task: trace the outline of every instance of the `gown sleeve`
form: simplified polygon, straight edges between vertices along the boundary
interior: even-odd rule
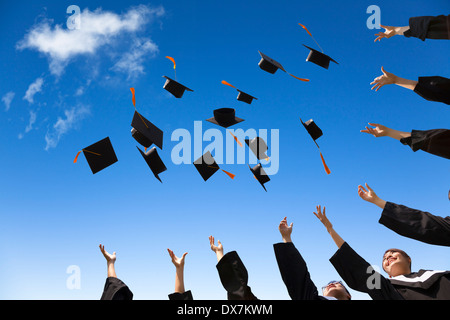
[[[218,271],[221,282],[224,288],[227,292],[228,300],[258,300],[253,294],[250,287],[248,285],[248,275],[247,270],[236,251],[232,251],[224,255],[220,260],[216,266]]]
[[[113,277],[107,277],[104,288],[103,293],[100,300],[133,300],[133,294],[126,284],[121,280],[117,278]]]
[[[391,202],[387,202],[380,219],[379,223],[385,226],[400,235],[429,244],[445,246],[450,246],[450,217],[444,217],[435,216],[430,213],[421,211],[397,204]]]
[[[190,290],[183,293],[173,293],[168,296],[169,298],[169,300],[194,300],[192,294],[192,293]]]
[[[311,279],[307,267],[306,263],[293,243],[278,243],[274,245],[274,251],[282,279],[292,300],[321,300],[317,288]]]
[[[410,146],[414,152],[421,150],[427,152],[431,154],[445,158],[450,159],[450,130],[446,129],[434,129],[425,131],[419,130],[412,130],[410,137],[406,138],[402,138],[400,141],[402,144]]]
[[[450,79],[444,77],[438,76],[426,76],[418,78],[418,82],[415,88],[414,87],[414,92],[423,98],[429,101],[440,102],[450,105]]]
[[[376,268],[371,268],[370,264],[361,257],[345,242],[330,259],[330,261],[341,277],[349,287],[357,291],[366,293],[374,300],[403,300],[403,298],[390,282],[388,279],[384,278],[381,274],[374,270]]]
[[[410,29],[404,33],[404,37],[415,37],[425,41],[425,39],[449,39],[450,27],[450,15],[447,16],[443,15],[437,16],[427,16],[411,17],[409,20],[409,25]]]

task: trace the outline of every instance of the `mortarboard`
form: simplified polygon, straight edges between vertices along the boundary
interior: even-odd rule
[[[79,155],[82,151],[84,154],[93,174],[95,174],[118,161],[114,149],[108,136],[106,138],[97,142],[78,152],[73,162],[76,163]]]
[[[235,116],[235,109],[229,108],[221,108],[223,109],[218,109],[214,110],[214,117],[206,120],[207,121],[216,124],[225,128],[227,128],[241,122],[246,121],[243,119],[239,118]]]
[[[267,191],[264,185],[264,184],[270,181],[270,179],[262,167],[261,164],[259,164],[252,168],[251,168],[249,164],[249,169],[250,169],[254,176],[258,181],[264,189],[267,193]]]
[[[165,89],[172,94],[177,98],[181,98],[183,95],[185,91],[185,90],[193,92],[193,90],[166,76],[162,76],[167,79],[163,87]]]
[[[252,151],[254,153],[258,160],[263,160],[263,159],[267,160],[269,157],[265,154],[268,149],[268,147],[266,143],[262,138],[258,137],[255,138],[251,140],[249,139],[245,139],[246,144],[247,144]]]
[[[157,152],[157,151],[156,147],[154,147],[150,150],[144,153],[138,146],[137,148],[145,160],[155,176],[160,182],[162,182],[158,175],[163,172],[167,170],[167,169]]]
[[[324,54],[322,49],[309,31],[305,26],[299,23],[299,25],[307,31],[307,32],[313,39],[319,47],[320,48],[322,52],[319,51],[309,47],[305,45],[304,46],[310,50],[310,52],[306,60],[322,67],[328,70],[330,61],[332,61],[338,64],[335,60],[328,56],[328,55]]]
[[[234,86],[223,80],[222,83],[222,84],[227,85],[236,89],[239,93],[237,97],[237,100],[240,101],[250,104],[252,103],[253,99],[257,100],[258,99],[238,89]]]
[[[166,76],[162,76],[167,79],[163,87],[165,89],[172,94],[177,98],[181,98],[186,90],[189,91],[193,92],[193,90],[168,77]],[[176,78],[176,63],[174,58],[167,56],[165,57],[167,58],[173,62],[175,75],[175,80]]]
[[[146,148],[149,148],[153,143],[161,149],[163,148],[163,132],[139,113],[135,111],[131,124],[132,128],[131,132],[134,139]]]
[[[320,149],[319,145],[318,145],[316,140],[322,136],[323,132],[322,131],[312,119],[304,123],[300,117],[300,120],[303,125],[311,137],[314,141],[319,150],[323,165],[327,174],[328,174],[332,173],[326,164],[323,156]]]
[[[285,70],[283,66],[278,62],[259,51],[257,51],[261,54],[261,59],[258,65],[259,65],[261,69],[272,74],[276,74],[274,73],[279,69],[285,72],[291,76],[297,79],[302,81],[309,82],[310,80],[308,79],[300,78],[291,74]]]
[[[206,181],[217,172],[220,168],[213,157],[209,150],[208,151],[193,163],[196,168],[204,180],[205,181]],[[234,179],[235,175],[228,172],[224,170],[221,170],[225,173],[232,179]]]

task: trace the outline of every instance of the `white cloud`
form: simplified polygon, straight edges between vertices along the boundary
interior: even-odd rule
[[[37,114],[37,113],[31,110],[30,111],[30,117],[29,122],[25,129],[25,133],[26,133],[30,132],[33,128],[34,123],[36,122]],[[24,133],[20,133],[18,136],[19,139],[22,139],[24,137]]]
[[[96,53],[99,48],[108,44],[113,44],[119,35],[127,34],[132,34],[140,30],[150,21],[156,17],[164,16],[164,9],[161,7],[155,8],[142,5],[132,8],[121,15],[111,12],[107,12],[97,8],[95,11],[83,10],[80,14],[80,18],[81,24],[79,29],[71,30],[62,25],[51,26],[52,21],[46,20],[34,26],[17,45],[17,49],[33,49],[46,55],[49,60],[49,66],[51,73],[58,76],[62,74],[65,68],[72,58],[82,55],[92,55]]]
[[[29,86],[23,99],[27,100],[29,103],[33,103],[34,101],[34,95],[42,90],[43,80],[43,78],[39,77],[41,78],[38,78]]]
[[[11,91],[7,93],[2,97],[2,100],[5,105],[5,111],[8,111],[10,109],[11,103],[15,96],[15,93]]]
[[[125,53],[121,58],[112,68],[112,70],[122,72],[128,74],[128,79],[134,78],[141,74],[144,74],[144,70],[143,63],[145,58],[151,54],[155,55],[158,51],[158,46],[149,39],[135,39],[133,49],[129,52]]]
[[[46,145],[45,150],[49,150],[51,148],[55,148],[59,142],[62,136],[70,130],[81,120],[90,112],[89,108],[85,106],[81,106],[74,108],[69,109],[64,111],[65,118],[58,117],[57,121],[53,126],[51,130],[45,135]]]

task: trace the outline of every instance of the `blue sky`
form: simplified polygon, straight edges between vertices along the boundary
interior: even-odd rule
[[[357,185],[368,182],[381,198],[443,216],[449,215],[449,161],[421,152],[415,153],[395,140],[374,138],[359,132],[370,121],[400,130],[448,128],[449,110],[445,104],[426,101],[411,91],[391,85],[372,93],[370,82],[381,73],[380,68],[409,79],[430,75],[449,76],[449,42],[398,37],[373,43],[375,31],[366,27],[368,5],[380,6],[382,25],[407,25],[410,16],[448,14],[450,7],[448,1],[324,1],[318,2],[294,1],[202,1],[130,1],[25,1],[1,2],[1,35],[0,126],[3,152],[0,158],[0,229],[1,299],[100,299],[106,275],[106,263],[97,246],[102,242],[108,252],[117,251],[116,274],[129,285],[136,299],[165,299],[174,289],[175,270],[165,249],[170,248],[179,256],[186,251],[185,283],[196,299],[226,299],[215,268],[216,257],[209,247],[209,234],[222,241],[225,251],[237,250],[249,270],[249,284],[259,299],[289,299],[275,261],[272,245],[282,240],[276,227],[283,217],[294,223],[293,240],[308,264],[313,280],[318,287],[339,277],[328,260],[337,249],[324,228],[312,213],[317,205],[327,206],[327,213],[337,232],[368,261],[379,266],[385,249],[398,246],[413,258],[413,269],[448,269],[449,250],[403,238],[378,224],[380,209],[358,198]],[[173,165],[170,151],[179,143],[170,139],[176,129],[186,129],[194,135],[194,121],[202,121],[203,132],[217,127],[204,120],[211,117],[214,109],[231,106],[244,121],[235,128],[279,130],[279,170],[266,185],[267,194],[250,174],[247,164],[225,164],[222,168],[237,175],[233,181],[220,172],[205,183],[192,165]],[[134,112],[129,87],[136,88],[136,108],[164,131],[164,149],[158,151],[169,170],[160,175],[163,185],[156,180],[138,152],[129,127]],[[72,161],[78,151],[107,136],[111,139],[119,162],[93,176],[82,154],[75,165]],[[326,70],[305,61],[308,51],[302,44],[317,47],[298,22],[307,26],[326,53],[340,63]],[[163,89],[163,75],[174,76],[171,62],[164,57],[173,56],[177,62],[177,80],[194,90],[177,100]],[[298,119],[314,119],[325,134],[318,141],[332,174],[326,176],[317,149]],[[283,73],[269,74],[258,68],[259,50],[282,63],[291,74],[312,80],[305,84]],[[66,28],[67,7],[73,3],[89,13],[81,19],[82,38]],[[259,98],[250,106],[237,101],[235,91],[221,84],[222,79]],[[81,272],[81,289],[68,290],[66,268],[76,264]],[[351,291],[355,299],[365,299],[369,296]]]

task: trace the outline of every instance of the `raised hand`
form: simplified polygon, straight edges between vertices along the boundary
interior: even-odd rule
[[[183,254],[181,258],[177,257],[172,250],[168,249],[167,250],[172,260],[172,262],[176,268],[183,268],[185,263],[185,257],[188,253],[187,252]]]
[[[215,242],[215,241],[213,236],[210,236],[209,238],[211,250],[216,253],[217,258],[218,262],[223,256],[223,247],[220,241],[221,240],[218,240],[218,244],[216,247]]]
[[[100,244],[99,247],[103,255],[109,264],[110,263],[115,263],[116,259],[116,252],[113,252],[113,254],[108,253],[105,249],[104,247],[105,246]]]
[[[316,207],[317,212],[313,212],[315,215],[322,223],[326,228],[328,230],[332,229],[333,227],[331,223],[328,219],[325,212],[325,206],[323,209],[323,214],[321,210],[321,205],[317,206]]]
[[[372,188],[368,186],[367,182],[365,185],[367,189],[366,189],[361,185],[358,186],[358,194],[362,199],[366,201],[374,204],[380,207],[380,208],[384,208],[386,201],[383,200],[379,198]]]
[[[397,82],[398,77],[395,75],[386,71],[385,71],[384,67],[381,67],[381,68],[382,73],[384,74],[374,79],[375,80],[369,84],[374,85],[371,89],[371,90],[376,89],[375,91],[377,91],[382,87],[385,85],[394,84]]]
[[[374,35],[378,37],[374,40],[374,42],[379,41],[384,38],[390,38],[393,36],[397,35],[397,27],[390,26],[386,26],[380,25],[381,27],[385,29],[385,31],[384,32],[380,32]]]
[[[287,222],[287,217],[285,217],[280,223],[278,228],[284,242],[292,242],[291,238],[291,234],[293,229],[293,224],[292,222],[289,226]]]
[[[371,134],[375,137],[380,137],[389,136],[389,135],[390,128],[387,127],[382,125],[373,123],[369,123],[369,125],[374,127],[376,128],[365,127],[366,129],[364,130],[362,130],[359,132]]]

